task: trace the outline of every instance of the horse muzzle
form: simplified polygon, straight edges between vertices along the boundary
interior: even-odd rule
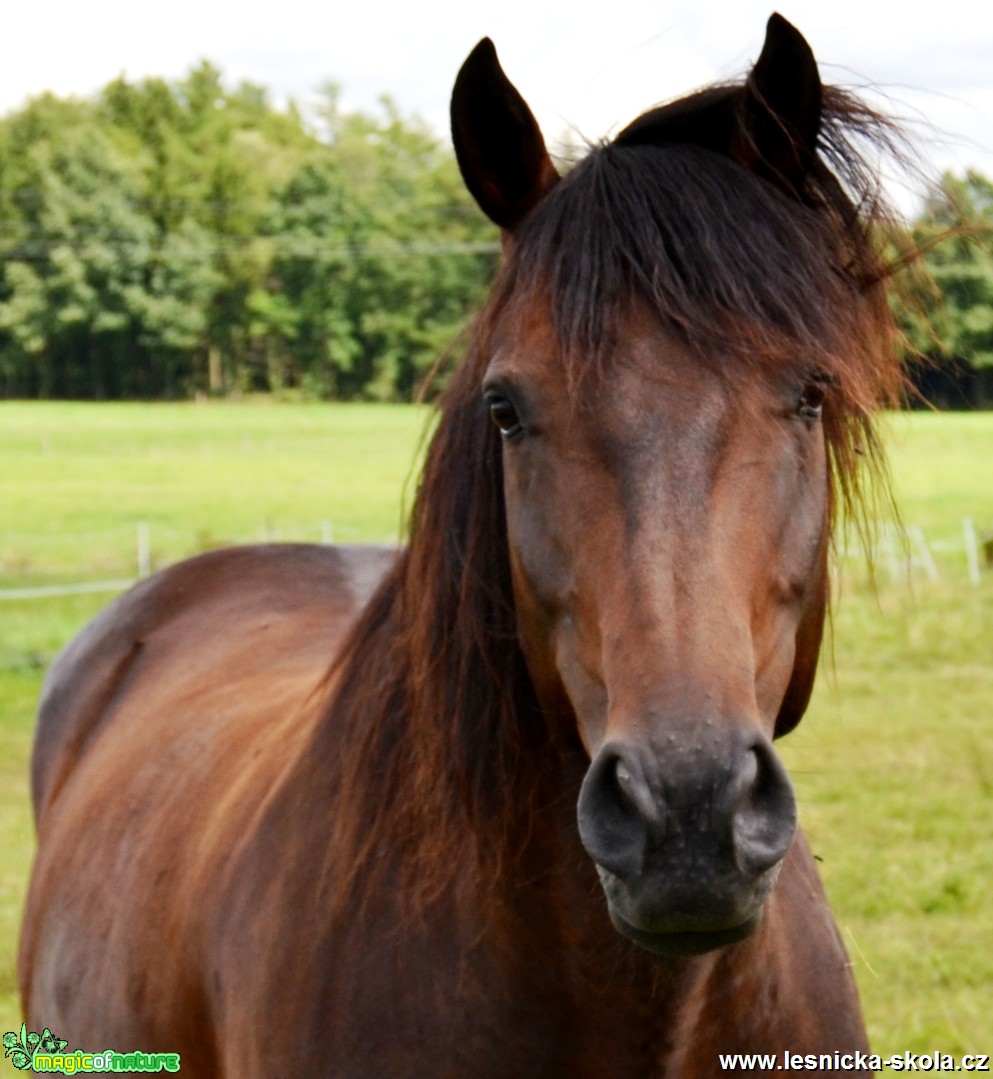
[[[626,742],[607,742],[592,762],[583,783],[578,804],[579,831],[584,846],[597,865],[612,922],[621,934],[648,950],[672,956],[704,953],[741,940],[756,928],[796,829],[796,806],[790,779],[768,739],[759,732],[745,731],[714,741],[670,736],[663,750]]]

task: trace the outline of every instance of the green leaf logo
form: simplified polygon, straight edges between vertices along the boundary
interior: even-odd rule
[[[22,1024],[20,1034],[13,1032],[7,1032],[3,1034],[2,1043],[5,1051],[4,1056],[10,1059],[11,1065],[20,1070],[24,1070],[30,1067],[33,1050],[30,1045],[26,1024]]]
[[[60,1052],[68,1045],[66,1040],[57,1038],[47,1026],[41,1034],[27,1031],[26,1023],[22,1023],[20,1032],[5,1032],[2,1037],[5,1057],[9,1058],[12,1065],[19,1070],[26,1070],[31,1067],[35,1053],[52,1054]]]

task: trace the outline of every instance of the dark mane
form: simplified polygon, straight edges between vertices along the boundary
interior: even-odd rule
[[[597,147],[556,185],[519,228],[486,308],[476,322],[469,353],[448,387],[412,514],[408,549],[364,615],[334,673],[339,682],[311,754],[329,783],[329,823],[340,839],[331,897],[353,908],[376,873],[410,892],[413,909],[441,895],[471,862],[482,885],[493,884],[528,832],[528,816],[545,808],[538,776],[552,774],[549,724],[540,721],[517,638],[506,543],[499,436],[487,420],[479,391],[493,322],[518,296],[543,297],[553,313],[567,384],[609,378],[610,336],[626,305],[636,298],[731,380],[777,364],[831,380],[825,422],[838,503],[858,511],[863,465],[882,467],[871,415],[897,400],[903,386],[886,294],[887,271],[879,250],[882,209],[868,157],[893,137],[886,122],[844,92],[826,88],[819,150],[801,190],[791,193],[741,168],[721,152],[740,86],[718,87],[643,115],[609,144]],[[402,853],[400,866],[376,856],[384,846]],[[341,851],[351,871],[341,874]]]

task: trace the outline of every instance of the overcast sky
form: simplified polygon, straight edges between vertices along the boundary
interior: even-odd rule
[[[332,78],[343,86],[345,105],[371,109],[380,93],[391,93],[405,113],[417,112],[444,131],[451,84],[462,60],[481,35],[494,38],[505,70],[530,103],[551,142],[569,126],[591,139],[610,133],[647,107],[717,78],[739,74],[759,55],[770,0],[671,0],[601,0],[586,7],[575,0],[354,0],[344,3],[309,0],[176,0],[164,5],[121,0],[26,0],[7,5],[0,43],[0,111],[7,112],[42,91],[88,96],[117,76],[179,78],[203,57],[219,65],[228,83],[246,79],[268,87],[277,102],[292,96],[306,105],[322,82]],[[870,83],[888,95],[891,110],[921,123],[922,154],[933,169],[976,167],[993,176],[993,5],[966,0],[884,3],[873,0],[784,0],[777,9],[798,27],[812,45],[825,80],[858,87]]]

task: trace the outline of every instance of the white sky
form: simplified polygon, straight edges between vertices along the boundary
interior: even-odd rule
[[[217,64],[230,84],[245,78],[268,87],[277,102],[291,96],[305,104],[322,82],[331,78],[343,85],[345,105],[371,109],[380,93],[391,93],[405,114],[416,112],[444,131],[449,91],[460,63],[480,36],[492,36],[506,71],[532,106],[551,144],[570,126],[592,139],[616,129],[651,104],[679,95],[708,81],[740,73],[757,57],[774,0],[601,0],[584,11],[580,0],[341,0],[276,0],[174,0],[169,4],[144,4],[131,0],[24,0],[8,4],[0,37],[0,111],[6,112],[47,89],[62,94],[91,95],[120,73],[133,80],[152,75],[178,79],[203,57]],[[876,0],[781,0],[778,10],[798,27],[812,45],[825,80],[856,87],[870,83],[889,96],[890,110],[923,124],[922,156],[933,169],[976,167],[993,177],[993,5],[967,0],[880,2]]]

